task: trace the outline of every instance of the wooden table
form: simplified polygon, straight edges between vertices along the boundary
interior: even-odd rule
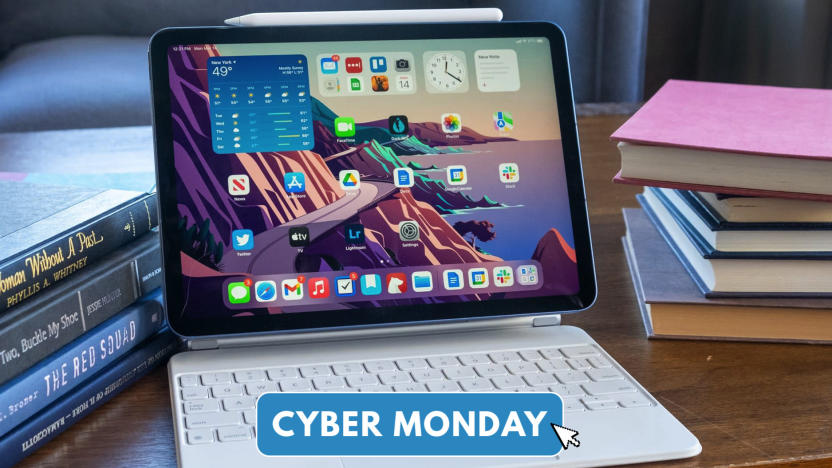
[[[614,185],[610,181],[620,164],[617,149],[607,138],[627,116],[587,116],[579,120],[589,207],[598,273],[599,300],[593,309],[564,319],[565,323],[585,329],[700,439],[704,449],[699,457],[665,464],[672,466],[757,465],[772,463],[789,466],[832,466],[832,347],[804,345],[646,340],[620,242],[624,229],[620,208],[637,206],[634,197],[637,187]],[[175,458],[167,379],[164,369],[157,370],[26,459],[21,466],[49,467],[175,466]],[[93,172],[104,170],[148,170],[151,159],[151,139],[148,127],[118,129],[86,130],[0,135],[0,171]],[[99,155],[99,164],[79,165],[72,156],[91,152]]]

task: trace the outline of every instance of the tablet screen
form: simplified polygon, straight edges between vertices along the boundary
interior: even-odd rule
[[[238,317],[330,310],[350,311],[356,309],[486,301],[576,294],[580,289],[549,39],[542,37],[502,37],[496,38],[178,45],[167,48],[178,230],[177,235],[184,293],[183,317]]]

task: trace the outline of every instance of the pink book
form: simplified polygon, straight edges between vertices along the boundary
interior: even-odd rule
[[[638,111],[611,136],[613,140],[638,144],[681,147],[685,148],[781,157],[832,160],[832,90],[776,87],[670,80]]]

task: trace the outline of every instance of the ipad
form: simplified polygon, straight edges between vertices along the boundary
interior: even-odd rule
[[[167,309],[172,328],[182,335],[197,336],[290,331],[433,321],[465,320],[583,310],[594,301],[596,289],[565,40],[562,30],[550,23],[459,24],[169,29],[155,34],[150,45],[154,125]]]

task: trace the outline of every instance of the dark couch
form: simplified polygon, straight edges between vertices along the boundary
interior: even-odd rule
[[[359,10],[380,7],[377,1],[357,0],[344,4],[330,0],[307,0],[303,3],[260,0],[218,0],[213,2],[148,0],[144,1],[108,0],[0,0],[0,132],[141,125],[150,124],[150,107],[146,49],[148,37],[156,30],[166,26],[219,25],[225,18],[258,11],[330,10],[347,6]],[[384,4],[383,8],[425,8],[497,6],[503,9],[506,20],[541,20],[557,22],[565,29],[569,45],[575,94],[577,102],[638,101],[642,96],[648,0],[544,0],[484,1],[470,0],[416,1],[394,0]]]

